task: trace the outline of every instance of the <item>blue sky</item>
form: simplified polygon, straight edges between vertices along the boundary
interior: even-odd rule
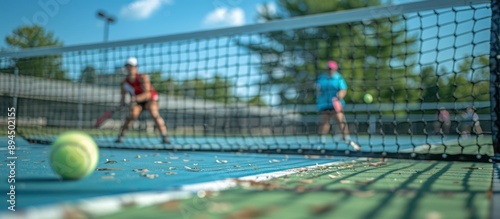
[[[116,18],[117,22],[111,25],[109,31],[109,41],[114,41],[141,38],[179,33],[250,24],[255,23],[258,13],[258,7],[267,4],[275,7],[274,0],[254,0],[250,1],[240,0],[127,0],[113,1],[91,0],[11,0],[0,9],[0,20],[4,21],[0,27],[0,48],[6,48],[5,37],[19,26],[29,24],[39,24],[47,30],[52,32],[67,45],[77,45],[103,42],[104,21],[96,16],[98,10],[102,10]]]

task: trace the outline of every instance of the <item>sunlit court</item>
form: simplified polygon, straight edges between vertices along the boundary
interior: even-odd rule
[[[194,12],[185,12],[194,2],[139,0],[99,5],[92,1],[85,5],[81,2],[48,0],[27,8],[17,16],[14,6],[4,16],[19,17],[19,22],[0,28],[4,42],[0,46],[0,106],[1,136],[0,189],[4,195],[0,218],[351,218],[500,219],[500,169],[498,165],[500,146],[500,88],[499,45],[500,5],[497,1],[362,1],[220,1],[200,3]],[[78,17],[85,12],[93,13],[93,23],[81,20],[74,24],[89,30],[82,32],[60,24],[71,13]],[[177,19],[178,27],[170,23]]]

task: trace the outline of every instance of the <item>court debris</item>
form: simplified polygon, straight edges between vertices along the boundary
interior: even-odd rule
[[[97,168],[94,170],[99,171],[110,171],[119,170],[123,170],[120,168]]]
[[[203,170],[201,169],[200,169],[197,167],[192,168],[188,166],[184,166],[185,169],[192,172],[200,172]]]

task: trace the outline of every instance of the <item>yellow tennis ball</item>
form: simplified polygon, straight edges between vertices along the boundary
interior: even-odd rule
[[[96,167],[99,157],[98,152],[98,148],[92,137],[84,133],[76,131],[69,131],[61,134],[51,146],[50,163],[54,171],[64,179],[78,179],[83,178],[91,174]]]
[[[365,94],[363,98],[364,102],[368,104],[371,103],[372,103],[373,99],[372,95],[370,94]]]

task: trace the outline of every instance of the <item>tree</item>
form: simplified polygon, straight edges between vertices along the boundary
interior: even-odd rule
[[[50,47],[63,46],[63,43],[57,38],[56,38],[52,32],[46,32],[44,28],[40,26],[35,25],[33,26],[23,26],[14,30],[11,35],[6,36],[5,41],[9,46],[9,50],[21,50],[42,47]],[[39,77],[45,77],[55,79],[65,79],[65,72],[62,68],[62,59],[61,55],[46,55],[48,56],[29,57],[14,59],[15,66],[19,69],[19,73],[23,75],[29,75]]]
[[[390,17],[322,27],[313,26],[303,29],[278,31],[261,34],[262,39],[257,42],[238,42],[243,46],[260,55],[263,64],[260,70],[267,76],[263,86],[269,86],[276,90],[282,104],[311,104],[315,102],[315,93],[314,82],[320,72],[326,70],[326,62],[331,59],[336,60],[340,65],[340,71],[350,86],[346,102],[361,102],[363,95],[367,92],[374,94],[382,102],[394,102],[415,101],[419,98],[415,95],[409,95],[405,92],[409,83],[417,77],[413,69],[415,64],[408,61],[416,54],[413,49],[416,42],[415,37],[408,34],[400,17]],[[383,2],[376,0],[331,1],[313,0],[281,0],[277,2],[281,10],[282,14],[270,14],[268,10],[262,10],[259,20],[269,21],[293,17],[379,5]],[[400,64],[398,68],[393,67],[394,62]]]
[[[195,98],[200,98],[202,99],[225,103],[232,103],[236,102],[236,98],[231,90],[232,87],[234,87],[228,80],[216,74],[213,79],[209,80],[205,80],[198,78],[187,80],[181,85],[182,89],[180,89],[183,95]]]
[[[419,76],[421,79],[419,83],[422,89],[420,95],[425,102],[462,102],[485,101],[489,101],[489,64],[488,55],[473,57],[467,55],[455,64],[454,71],[443,67],[437,71],[432,67],[424,67]]]
[[[260,96],[256,96],[247,101],[248,104],[254,106],[265,106],[269,105],[265,103]]]
[[[95,82],[96,76],[96,69],[92,66],[88,66],[84,68],[80,77],[80,81],[83,83],[93,84]]]
[[[455,101],[461,102],[484,101],[489,101],[490,97],[489,78],[489,59],[488,55],[479,56],[475,58],[469,56],[465,56],[461,62],[457,64],[457,71],[453,73],[449,83],[451,85],[452,89],[450,93]]]
[[[151,85],[155,88],[157,92],[161,93],[165,93],[171,95],[177,95],[174,93],[176,89],[176,85],[173,79],[171,78],[166,79],[168,80],[163,80],[161,76],[161,72],[157,71],[154,71],[150,76]]]
[[[234,86],[230,81],[218,75],[216,75],[210,80],[198,78],[188,79],[184,81],[180,82],[176,81],[172,78],[162,79],[161,72],[153,72],[150,76],[151,82],[156,91],[160,93],[164,93],[170,95],[180,96],[184,96],[192,98],[199,98],[201,99],[224,103],[234,103],[237,99],[231,90]],[[254,99],[252,103],[258,103]]]
[[[206,86],[205,98],[219,102],[229,103],[235,101],[235,97],[232,93],[231,89],[233,86],[228,80],[218,75],[215,75],[213,82],[209,82]]]

